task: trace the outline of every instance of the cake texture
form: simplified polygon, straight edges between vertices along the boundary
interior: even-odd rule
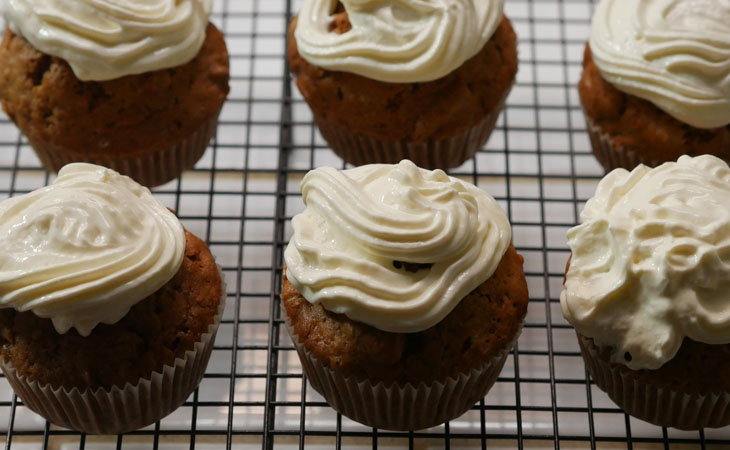
[[[156,201],[147,189],[109,169],[78,162],[63,168],[52,185],[0,203],[0,251],[0,366],[13,389],[30,409],[57,425],[89,433],[114,434],[141,428],[162,418],[181,405],[202,379],[225,302],[225,289],[219,269],[204,242],[184,230],[173,214]]]
[[[174,48],[149,49],[150,54],[135,54],[126,58],[112,57],[99,50],[98,60],[89,62],[83,59],[72,67],[75,61],[63,59],[87,57],[83,52],[69,45],[63,47],[54,54],[45,53],[28,41],[37,31],[31,27],[14,27],[15,18],[5,5],[5,15],[11,26],[5,31],[0,50],[0,97],[5,111],[26,136],[46,168],[55,172],[69,162],[88,162],[112,168],[147,186],[163,184],[193,166],[205,151],[211,138],[215,133],[218,116],[229,90],[229,59],[222,33],[207,21],[207,13],[200,13],[206,22],[188,34],[200,34],[200,44],[185,54],[192,53],[184,63],[178,58],[155,65],[148,61],[173,52]],[[92,37],[86,45],[93,48],[99,43]],[[74,67],[90,79],[81,79],[74,71]],[[126,50],[129,44],[119,43],[118,52]],[[94,10],[93,14],[109,19],[105,14]],[[126,73],[130,67],[144,72]],[[200,0],[189,0],[183,3],[196,3]],[[148,30],[153,30],[154,26],[147,24]],[[50,52],[59,46],[49,46]],[[113,46],[105,51],[113,52]]]
[[[695,0],[681,0],[670,4],[665,0],[631,1],[601,0],[592,20],[591,36],[584,55],[583,72],[579,85],[580,97],[594,154],[607,171],[619,167],[630,169],[641,163],[654,167],[664,162],[674,161],[681,155],[713,154],[727,161],[730,157],[730,87],[726,81],[730,73],[728,56],[730,49],[730,8],[720,3],[708,3]]]
[[[568,244],[572,253],[567,269],[561,300],[562,313],[576,329],[586,366],[597,385],[628,413],[651,423],[688,430],[730,425],[730,386],[723,375],[730,367],[730,335],[725,311],[728,307],[727,285],[730,281],[724,250],[730,240],[729,230],[730,167],[716,156],[702,155],[694,158],[684,155],[676,162],[665,163],[653,169],[640,164],[632,172],[617,168],[604,178],[581,214],[581,224],[568,232]]]
[[[356,165],[371,163],[395,163],[407,158],[423,168],[447,168],[457,166],[472,156],[487,141],[514,81],[517,69],[516,37],[508,19],[501,14],[501,2],[485,2],[494,18],[493,29],[488,28],[489,37],[464,60],[437,62],[428,61],[439,69],[421,68],[422,58],[437,60],[435,56],[422,57],[390,67],[383,61],[367,61],[350,68],[346,62],[333,61],[331,67],[321,65],[331,63],[323,57],[310,62],[299,50],[299,23],[296,17],[289,27],[288,61],[300,92],[309,105],[320,131],[333,150],[346,161]],[[377,31],[353,27],[348,14],[348,2],[343,2],[333,11],[329,33],[342,38],[346,43],[350,39],[377,47]],[[342,61],[358,60],[363,55],[359,53],[349,60],[342,56]],[[477,36],[461,36],[462,41],[476,40]],[[462,7],[461,14],[469,14],[467,7]]]
[[[495,382],[508,353],[520,333],[529,300],[522,266],[523,260],[509,242],[511,234],[503,213],[486,193],[437,171],[429,172],[404,161],[397,165],[369,165],[343,172],[322,168],[309,173],[301,183],[307,209],[293,220],[294,235],[285,254],[286,262],[281,299],[289,330],[311,385],[337,410],[352,419],[377,428],[401,430],[429,428],[459,416],[481,398]],[[346,187],[362,206],[361,214],[349,210],[350,199],[339,198],[338,188]],[[471,205],[467,214],[460,206]]]

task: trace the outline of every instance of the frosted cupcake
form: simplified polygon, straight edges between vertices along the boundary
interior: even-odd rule
[[[484,396],[495,381],[521,329],[529,300],[520,257],[511,244],[511,231],[506,217],[493,198],[476,187],[446,175],[442,170],[426,171],[405,160],[396,165],[369,165],[343,171],[323,167],[307,173],[301,184],[306,210],[292,219],[294,234],[285,252],[286,267],[281,298],[287,323],[309,382],[337,411],[363,424],[384,429],[403,430],[429,428],[459,416]]]
[[[208,0],[131,0],[56,0],[6,0],[0,6],[8,27],[0,47],[0,97],[5,111],[27,137],[45,168],[55,172],[69,162],[88,162],[112,168],[147,186],[163,184],[191,168],[203,154],[216,130],[218,116],[228,92],[229,66],[226,46],[222,35],[208,20],[210,5]]]
[[[334,152],[348,162],[357,165],[372,163],[395,163],[408,158],[421,167],[444,169],[457,166],[471,157],[487,141],[514,81],[517,69],[516,38],[509,21],[503,17],[503,0],[360,1],[350,0],[307,0],[289,30],[288,61],[300,91],[311,108],[318,128]]]
[[[730,170],[725,162],[711,155],[695,157],[682,156],[677,162],[665,163],[654,169],[641,165],[630,171],[615,169],[600,182],[594,197],[588,201],[581,215],[581,224],[568,232],[568,241],[572,254],[561,297],[562,314],[576,328],[582,353],[592,378],[627,413],[657,425],[688,429],[730,425],[730,296]]]
[[[204,243],[185,230],[174,215],[153,198],[149,190],[107,168],[77,162],[64,167],[52,185],[0,203],[0,368],[24,404],[54,424],[86,433],[115,434],[141,428],[162,418],[181,405],[202,379],[225,302],[223,281],[214,260]]]
[[[584,70],[579,86],[581,100],[594,153],[607,171],[617,167],[631,169],[640,163],[655,167],[663,162],[674,161],[681,155],[713,154],[729,162],[730,155],[730,6],[726,2],[697,0],[601,0],[594,14],[590,39],[583,62]]]

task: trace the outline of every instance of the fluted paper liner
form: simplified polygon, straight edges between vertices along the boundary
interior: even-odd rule
[[[26,406],[55,425],[91,434],[118,434],[138,429],[156,422],[169,414],[180,406],[198,386],[202,379],[209,360],[226,301],[226,285],[223,280],[222,293],[218,310],[213,322],[192,349],[187,351],[184,358],[176,358],[172,365],[165,365],[160,372],[153,372],[149,378],[142,378],[134,384],[128,383],[122,388],[115,386],[110,389],[100,388],[94,391],[88,389],[82,392],[77,387],[69,391],[62,387],[54,389],[49,385],[42,385],[21,374],[9,363],[0,358],[0,367],[14,391],[23,401]]]
[[[655,167],[665,162],[643,157],[638,151],[622,145],[618,145],[614,143],[612,138],[609,134],[602,132],[600,128],[585,114],[585,121],[593,152],[595,156],[607,172],[617,168],[624,168],[630,171],[641,163],[650,167]]]
[[[58,172],[64,165],[75,162],[83,162],[95,164],[110,168],[124,175],[129,176],[142,185],[149,187],[158,186],[176,178],[185,171],[191,169],[202,156],[216,132],[220,109],[211,119],[205,122],[195,131],[176,144],[165,147],[159,149],[125,157],[108,157],[101,155],[89,155],[82,153],[65,152],[54,148],[54,146],[29,138],[29,142],[35,151],[43,166],[48,170]]]
[[[351,419],[371,427],[389,430],[417,430],[435,426],[460,416],[478,401],[482,399],[495,382],[512,347],[512,343],[478,368],[471,369],[468,373],[463,373],[454,378],[426,383],[400,385],[396,383],[387,386],[382,382],[374,384],[369,380],[359,380],[353,376],[347,376],[331,369],[317,359],[299,340],[287,316],[286,320],[287,328],[300,358],[304,372],[313,388],[323,396],[332,408]],[[520,335],[518,330],[514,340]]]
[[[678,391],[654,383],[646,377],[642,377],[640,372],[634,371],[622,365],[610,362],[600,357],[598,348],[592,339],[577,334],[582,354],[589,372],[598,387],[605,391],[613,401],[627,413],[652,424],[686,430],[696,430],[706,427],[721,427],[730,424],[730,392],[719,392],[704,394]]]
[[[427,169],[446,169],[458,166],[473,156],[487,141],[493,130],[511,87],[505,91],[499,103],[475,125],[451,137],[419,143],[415,143],[404,140],[391,140],[381,139],[362,134],[354,134],[348,127],[341,127],[315,114],[315,121],[322,135],[334,152],[348,163],[358,166],[373,163],[395,164],[404,159],[408,159],[418,166]]]

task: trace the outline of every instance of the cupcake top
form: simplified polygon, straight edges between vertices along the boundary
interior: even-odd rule
[[[630,172],[620,168],[610,172],[599,184],[594,197],[588,201],[581,215],[581,224],[568,232],[568,242],[572,255],[560,300],[564,315],[580,334],[593,338],[597,345],[613,348],[612,361],[624,364],[633,369],[657,369],[674,357],[685,337],[708,344],[730,344],[730,170],[725,162],[713,156],[704,155],[693,158],[684,155],[676,162],[666,163],[654,169],[641,165]]]
[[[333,14],[338,0],[306,0],[297,19],[295,38],[300,55],[310,63],[329,70],[350,72],[384,82],[420,82],[431,81],[445,76],[481,50],[500,24],[503,11],[503,0],[340,0],[349,18],[351,29],[343,34],[332,32]]]
[[[109,169],[89,164],[75,163],[62,168],[53,184],[27,194],[0,202],[0,308],[13,308],[19,311],[31,311],[40,317],[51,319],[56,330],[62,334],[74,327],[83,336],[87,336],[98,323],[113,324],[125,316],[131,306],[158,290],[174,276],[182,262],[185,249],[185,236],[183,228],[177,218],[154,198],[148,189]]]
[[[328,310],[388,332],[416,332],[429,328],[439,322],[469,293],[490,277],[510,244],[511,230],[505,214],[491,196],[472,185],[447,175],[441,170],[427,171],[406,160],[396,165],[373,164],[342,171],[325,167],[312,170],[302,179],[301,188],[306,209],[292,219],[293,236],[285,252],[288,280],[309,303],[320,303]]]
[[[101,81],[183,65],[194,58],[204,42],[210,9],[210,0],[4,0],[2,4],[2,13],[11,29],[22,36],[41,52],[64,59],[68,62],[77,78],[83,81]]]
[[[730,2],[717,0],[602,0],[595,11],[590,39],[592,57],[602,76],[619,90],[647,100],[677,119],[694,127],[706,129],[730,125]]]

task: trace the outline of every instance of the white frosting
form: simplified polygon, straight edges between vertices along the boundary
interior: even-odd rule
[[[341,0],[353,28],[341,35],[329,30],[337,0],[306,0],[298,17],[295,35],[299,54],[310,63],[330,70],[351,72],[384,82],[421,82],[434,80],[445,76],[481,50],[500,24],[503,11],[503,0]]]
[[[32,312],[41,317],[51,319],[57,331],[62,334],[73,328],[86,337],[98,323],[112,324],[121,319],[133,305],[158,290],[172,278],[182,263],[185,247],[185,233],[178,219],[154,198],[148,189],[109,169],[89,164],[75,163],[62,168],[53,184],[22,196],[11,198],[0,203],[0,307]]]
[[[195,58],[204,41],[210,8],[210,0],[3,0],[2,12],[9,26],[22,36],[41,52],[62,58],[68,62],[77,77],[84,81],[94,80],[100,81],[182,65]]]
[[[653,169],[640,165],[631,172],[621,169],[613,170],[599,183],[595,196],[588,201],[581,215],[581,224],[568,232],[568,245],[573,253],[561,298],[562,313],[580,334],[593,338],[599,346],[610,346],[615,350],[611,359],[634,369],[656,369],[674,357],[685,336],[709,344],[730,344],[730,170],[725,162],[713,156],[704,155],[694,158],[683,156],[676,162],[670,162]]]
[[[442,170],[428,171],[417,167],[406,159],[397,165],[368,165],[344,171],[324,167],[309,172],[300,184],[307,209],[292,219],[294,234],[285,252],[288,280],[311,303],[321,303],[327,309],[389,332],[414,332],[426,329],[441,321],[464,297],[492,275],[510,243],[511,231],[505,214],[491,196],[472,185],[448,176]],[[393,261],[434,265],[414,272],[396,266]]]
[[[730,0],[601,0],[593,18],[590,45],[592,56],[603,77],[618,89],[649,101],[679,120],[695,127],[709,129],[730,124]]]

